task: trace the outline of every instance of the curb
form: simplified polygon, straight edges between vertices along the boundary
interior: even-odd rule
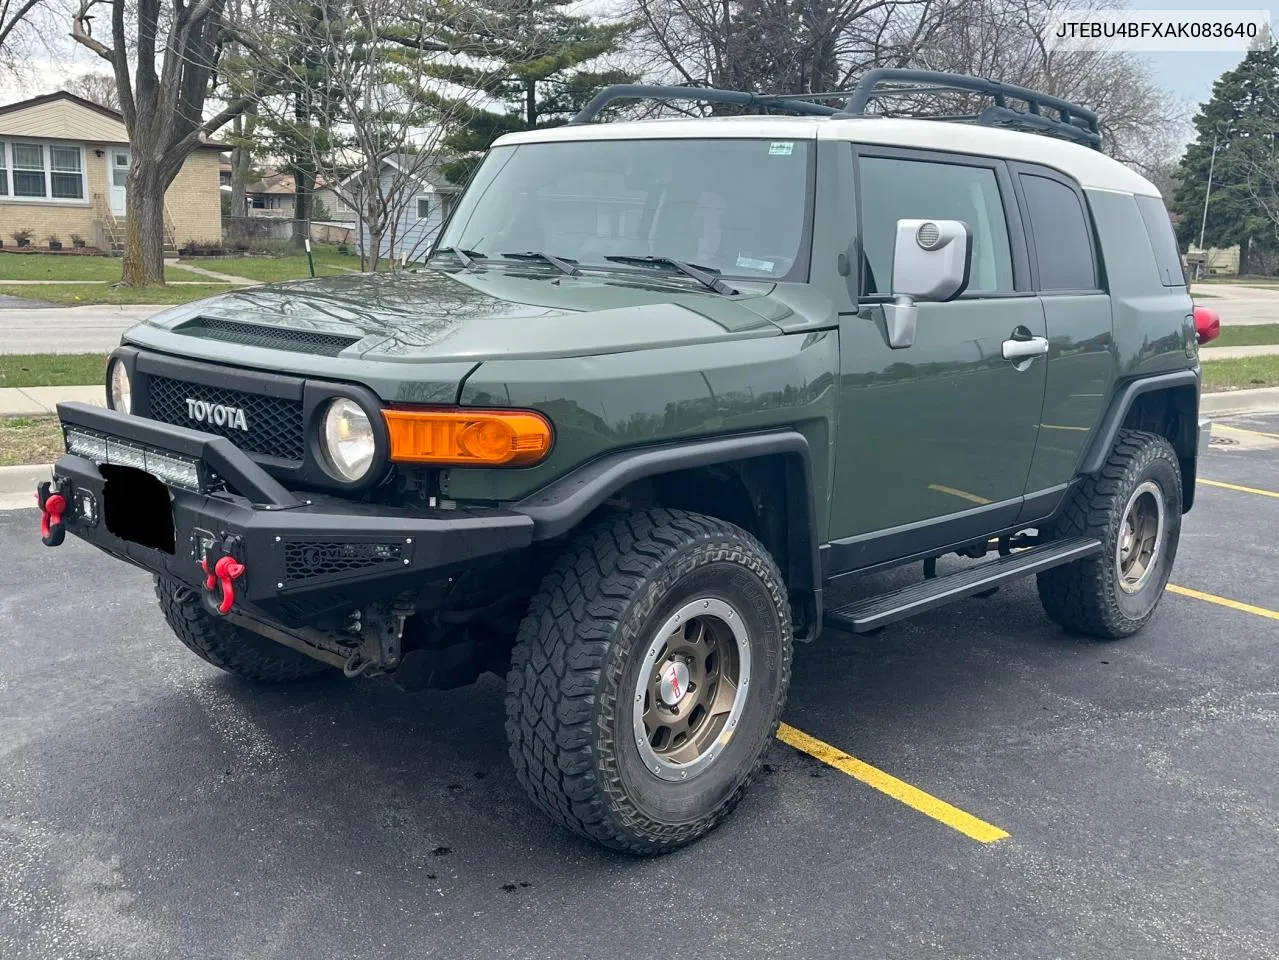
[[[1206,416],[1222,416],[1231,414],[1279,412],[1279,388],[1259,388],[1252,389],[1202,394],[1200,400],[1200,414]]]
[[[0,510],[6,510],[30,507],[34,509],[36,505],[34,497],[36,484],[51,477],[51,465],[45,465],[27,465],[0,467]]]

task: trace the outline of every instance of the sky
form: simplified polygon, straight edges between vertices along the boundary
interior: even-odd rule
[[[1211,95],[1213,82],[1222,74],[1238,65],[1244,57],[1243,53],[1224,53],[1220,52],[1184,53],[1137,54],[1151,65],[1156,80],[1167,90],[1193,106],[1206,101]],[[1131,0],[1127,5],[1130,10],[1190,10],[1219,9],[1270,10],[1272,27],[1279,28],[1279,5],[1252,0],[1151,0]]]

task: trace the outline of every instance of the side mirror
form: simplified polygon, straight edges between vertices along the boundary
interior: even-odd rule
[[[967,288],[970,277],[972,246],[971,230],[964,221],[904,219],[897,222],[892,273],[893,303],[885,305],[884,309],[890,347],[897,349],[912,346],[915,336],[916,302],[943,302],[955,299]]]

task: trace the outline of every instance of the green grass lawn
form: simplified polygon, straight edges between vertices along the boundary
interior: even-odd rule
[[[0,387],[24,387],[82,385],[104,383],[106,355],[97,353],[80,354],[26,354],[0,355]]]
[[[50,464],[66,451],[61,428],[57,417],[40,417],[36,418],[0,418],[0,466],[14,466],[26,464]]]
[[[14,285],[0,283],[0,295],[18,297],[69,306],[93,305],[168,304],[181,304],[201,299],[234,289],[231,285],[210,283],[141,288],[116,288],[107,284],[81,283],[38,285]]]
[[[226,259],[195,259],[188,262],[192,265],[199,266],[214,271],[264,282],[273,282],[306,278],[310,276],[305,253],[278,257],[246,257]],[[358,256],[338,254],[334,245],[314,245],[313,254],[317,276],[337,276],[360,270],[360,262]]]
[[[121,260],[109,257],[80,255],[72,256],[4,253],[0,250],[0,283],[9,280],[105,281],[116,282],[121,279]],[[166,275],[169,280],[199,280],[199,276],[181,268],[169,267]]]
[[[1206,347],[1244,346],[1257,345],[1270,345],[1279,344],[1279,324],[1265,324],[1261,325],[1237,326],[1223,326],[1219,337],[1215,340],[1210,342]]]
[[[1202,363],[1204,393],[1279,386],[1279,355],[1217,360]]]

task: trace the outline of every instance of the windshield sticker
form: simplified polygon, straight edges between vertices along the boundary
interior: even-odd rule
[[[770,260],[761,260],[739,255],[736,260],[736,267],[767,272],[772,272],[775,266],[775,262]]]
[[[793,154],[794,142],[771,142],[769,148],[769,155],[782,156],[788,156]]]

